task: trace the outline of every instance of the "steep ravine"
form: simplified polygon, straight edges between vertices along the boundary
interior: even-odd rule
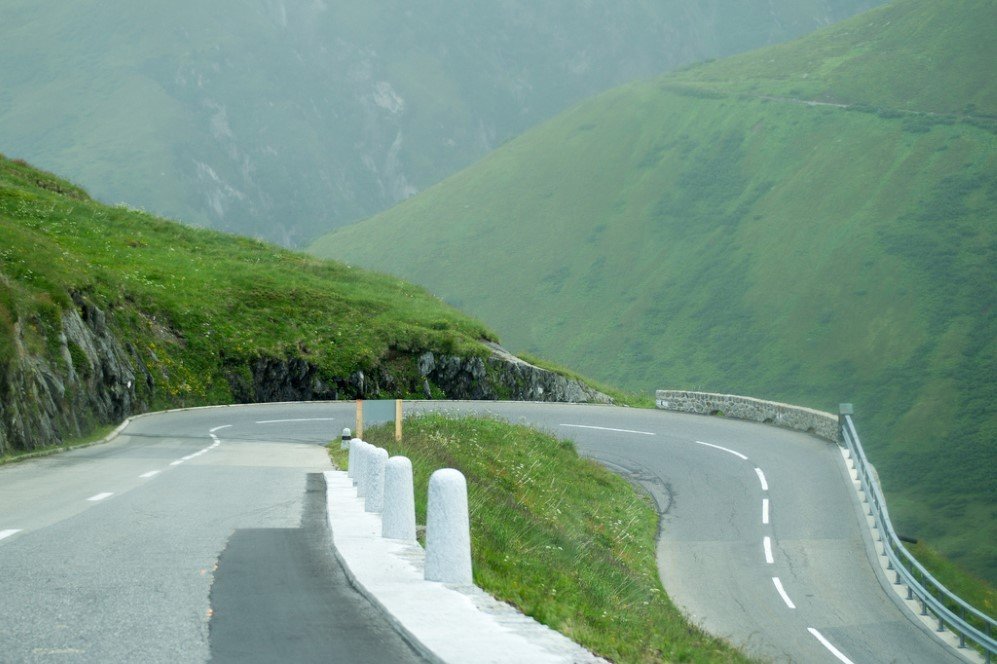
[[[166,339],[171,333],[126,304],[100,307],[82,293],[72,293],[72,307],[60,313],[57,334],[37,334],[46,324],[41,320],[17,321],[14,326],[14,359],[0,369],[0,455],[58,444],[100,425],[118,422],[130,415],[162,407],[204,405],[218,399],[171,393],[164,385],[172,385],[170,370],[177,364],[145,343],[132,342],[122,334],[116,316],[138,318],[152,338]],[[414,397],[590,402],[610,402],[610,398],[576,381],[516,359],[495,344],[482,345],[482,355],[457,356],[426,349],[396,353],[373,366],[359,367],[347,375],[329,375],[305,357],[219,358],[215,373],[224,381],[232,403],[369,398]]]

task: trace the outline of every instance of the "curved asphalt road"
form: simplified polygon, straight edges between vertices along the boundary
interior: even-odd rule
[[[418,661],[412,651],[346,582],[328,552],[317,473],[330,467],[322,445],[352,423],[352,403],[248,406],[161,414],[137,419],[112,443],[0,468],[0,661],[39,661]],[[484,412],[537,425],[576,442],[581,453],[599,459],[647,487],[661,508],[664,528],[659,548],[659,567],[667,592],[697,623],[768,660],[798,662],[961,662],[904,613],[880,585],[866,556],[853,492],[837,448],[812,437],[750,423],[625,408],[513,403],[424,403],[409,408]]]

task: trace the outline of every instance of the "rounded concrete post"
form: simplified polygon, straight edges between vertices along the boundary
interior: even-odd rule
[[[363,441],[357,437],[350,440],[347,475],[352,479],[354,485],[357,485],[358,481],[358,473],[359,467],[358,452]]]
[[[434,472],[429,481],[427,515],[425,570],[424,576],[426,580],[458,585],[469,585],[473,583],[470,544],[470,532],[466,481],[462,473],[454,469],[441,469]]]
[[[388,459],[388,452],[382,448],[374,447],[369,457],[368,478],[365,505],[365,512],[381,512],[383,508],[385,465]]]
[[[365,499],[368,486],[369,476],[369,466],[370,456],[374,446],[366,442],[362,442],[359,448],[357,456],[358,460],[357,483],[357,496]]]
[[[352,435],[350,428],[344,428],[342,432],[341,443],[341,449],[348,449]]]
[[[413,473],[411,461],[402,455],[389,458],[385,466],[384,497],[382,516],[382,536],[386,538],[412,541],[416,541],[416,523],[415,519]]]

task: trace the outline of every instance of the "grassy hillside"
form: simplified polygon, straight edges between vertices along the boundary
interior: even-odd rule
[[[592,0],[581,4],[572,0],[499,0],[471,5],[457,0],[435,0],[414,5],[400,0],[330,2],[153,0],[80,0],[70,3],[4,0],[0,39],[0,144],[4,151],[82,183],[100,201],[129,204],[190,223],[294,245],[305,243],[331,228],[373,214],[463,168],[513,136],[586,97],[632,79],[656,75],[680,65],[790,39],[874,5],[881,0],[752,0],[736,3],[719,0]]]
[[[594,461],[579,457],[572,444],[529,428],[489,419],[427,415],[406,419],[404,442],[396,442],[389,427],[377,427],[364,434],[370,442],[413,460],[417,522],[425,525],[427,488],[430,474],[443,466],[460,470],[467,478],[474,580],[481,588],[613,662],[640,664],[656,662],[748,662],[748,658],[720,639],[711,637],[685,619],[662,590],[655,557],[659,518],[649,498]],[[344,469],[349,457],[336,441],[329,449],[333,460]]]
[[[235,394],[239,385],[252,386],[258,361],[288,362],[302,371],[308,366],[329,391],[359,370],[369,374],[369,382],[390,371],[396,382],[385,389],[404,394],[407,376],[416,375],[415,356],[427,350],[446,354],[487,355],[478,340],[495,338],[488,330],[419,289],[396,279],[291,252],[261,242],[190,228],[121,207],[109,207],[92,201],[83,190],[53,176],[0,156],[0,394],[5,395],[0,414],[16,399],[30,399],[31,395],[5,394],[18,371],[47,363],[56,368],[44,377],[59,397],[68,399],[72,375],[91,377],[100,370],[80,347],[64,347],[63,312],[79,307],[90,320],[99,316],[148,373],[149,381],[137,380],[135,401],[149,407],[229,402],[247,397]],[[342,389],[345,398],[358,388]],[[111,359],[106,351],[97,364]]]
[[[904,0],[792,43],[611,91],[573,109],[505,146],[476,165],[384,214],[327,236],[312,245],[313,252],[404,275],[493,325],[513,349],[533,351],[630,389],[683,388],[742,393],[834,410],[840,401],[855,402],[859,430],[882,477],[901,531],[923,538],[992,581],[997,579],[997,482],[992,471],[997,430],[997,324],[995,320],[997,172],[997,100],[991,72],[997,49],[987,27],[997,24],[997,7],[991,2]]]

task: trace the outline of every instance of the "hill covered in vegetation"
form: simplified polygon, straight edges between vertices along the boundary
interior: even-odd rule
[[[97,199],[114,204],[123,202],[188,223],[299,246],[334,227],[375,213],[461,169],[510,138],[588,96],[636,78],[652,76],[684,64],[783,41],[877,4],[881,0],[689,0],[489,1],[436,0],[415,5],[399,0],[308,1],[172,0],[39,3],[34,0],[4,0],[0,36],[0,145],[4,151],[84,185]]]
[[[93,428],[148,409],[220,403],[413,395],[463,398],[604,399],[576,381],[513,360],[497,351],[491,331],[416,287],[393,278],[288,251],[263,242],[187,227],[122,207],[111,207],[92,201],[85,191],[52,175],[0,156],[0,455],[55,444]]]
[[[854,402],[858,424],[902,532],[925,539],[992,581],[997,579],[997,482],[992,471],[997,424],[997,324],[994,313],[997,272],[997,91],[991,65],[997,60],[997,6],[984,0],[899,0],[802,39],[616,89],[575,107],[503,147],[464,171],[390,211],[317,240],[312,251],[410,278],[493,326],[515,350],[532,351],[630,389],[677,388],[739,393],[834,410],[839,402]]]

